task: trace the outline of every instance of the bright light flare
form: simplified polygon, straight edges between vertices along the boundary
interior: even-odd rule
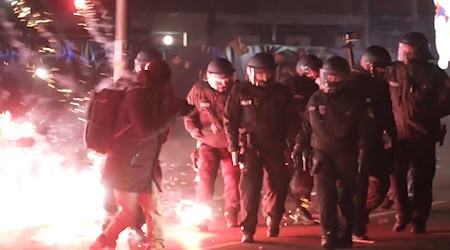
[[[163,37],[163,41],[164,45],[168,46],[173,45],[174,41],[174,39],[171,35],[167,35]]]
[[[67,158],[63,153],[57,153],[50,143],[43,136],[36,133],[34,124],[27,122],[19,122],[12,120],[9,113],[0,114],[0,163],[0,197],[2,197],[2,204],[0,208],[0,233],[46,225],[52,226],[72,228],[83,223],[89,223],[96,222],[103,218],[104,212],[102,207],[103,189],[100,183],[100,167],[103,162],[101,156],[90,154],[89,158],[93,160],[82,170],[76,167],[68,167]],[[32,138],[36,142],[25,147],[16,145],[15,141],[28,137]],[[78,232],[82,234],[87,232]],[[68,233],[65,229],[63,232]],[[46,238],[44,241],[49,242]]]
[[[89,8],[89,5],[88,0],[74,0],[74,5],[77,10],[85,10]]]
[[[448,45],[450,41],[450,23],[449,19],[450,11],[450,0],[434,0],[435,5],[436,9],[434,22],[435,34],[435,39],[436,47],[439,57],[438,63],[439,67],[443,69],[447,69],[449,64],[450,58],[450,49]]]
[[[204,222],[212,219],[212,208],[203,204],[196,203],[195,201],[189,200],[181,200],[176,206],[175,210],[177,215],[180,220],[180,224],[186,226],[195,226],[199,225]]]
[[[36,68],[35,73],[34,71],[34,76],[38,77],[43,80],[49,80],[51,77],[51,75],[47,69],[43,68]]]
[[[27,138],[32,137],[35,133],[36,128],[32,123],[28,122],[24,122],[20,124],[13,123],[11,120],[11,112],[7,111],[0,114],[0,136],[5,139],[10,140],[17,140],[21,138]]]

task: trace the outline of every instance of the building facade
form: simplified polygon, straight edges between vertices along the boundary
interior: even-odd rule
[[[430,40],[434,39],[433,19],[435,11],[433,0],[323,0],[319,1],[293,0],[279,0],[275,1],[259,0],[249,0],[245,1],[235,0],[222,1],[210,0],[199,0],[193,1],[173,0],[163,1],[149,0],[134,16],[139,18],[134,18],[130,25],[135,34],[148,35],[153,37],[153,41],[157,42],[162,34],[171,32],[175,34],[187,33],[188,45],[195,46],[205,44],[222,47],[227,45],[233,38],[239,37],[243,43],[250,44],[267,43],[300,46],[322,46],[332,48],[338,48],[343,44],[342,36],[345,32],[356,31],[361,33],[360,47],[377,44],[394,49],[399,37],[406,32],[414,30],[424,32]]]

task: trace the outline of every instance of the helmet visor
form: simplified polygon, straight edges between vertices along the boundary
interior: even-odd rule
[[[134,68],[135,72],[139,72],[142,71],[144,66],[148,61],[139,59],[140,58],[136,58],[134,61]]]
[[[320,69],[320,89],[327,93],[331,93],[336,91],[342,88],[343,87],[343,83],[346,78],[346,75],[345,75],[340,72],[334,71],[332,70]]]
[[[224,75],[226,74],[216,74],[207,72],[207,80],[209,84],[211,87],[219,92],[223,92],[230,88],[230,87],[234,81],[234,74]]]
[[[247,73],[248,79],[253,85],[260,86],[265,86],[270,82],[271,82],[275,79],[275,75],[276,75],[274,71],[269,69],[264,69],[248,67],[247,69]]]
[[[299,75],[303,75],[309,78],[314,80],[318,78],[319,74],[319,72],[312,69],[307,65],[304,65],[298,68],[297,72]]]
[[[397,60],[403,62],[403,63],[408,64],[411,60],[416,59],[418,53],[418,49],[408,44],[402,43],[400,41],[397,55]]]

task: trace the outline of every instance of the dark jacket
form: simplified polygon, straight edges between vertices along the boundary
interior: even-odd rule
[[[197,129],[201,131],[202,136],[193,138],[202,143],[217,148],[228,148],[228,143],[223,126],[224,107],[229,94],[229,92],[221,93],[211,88],[207,82],[202,81],[195,84],[190,91],[187,97],[188,104],[195,106],[195,110],[185,117],[184,120],[185,127],[188,132],[192,134],[193,130]]]
[[[305,76],[300,76],[297,75],[293,76],[289,76],[284,79],[281,83],[288,87],[291,91],[293,95],[295,105],[300,116],[303,116],[305,111],[306,106],[311,96],[319,89],[318,86],[312,79]]]
[[[374,118],[371,114],[373,111],[367,108],[366,104],[358,93],[349,88],[345,88],[337,93],[327,94],[322,91],[316,92],[309,100],[305,114],[305,121],[297,137],[296,147],[302,151],[313,148],[325,152],[337,152],[341,151],[352,152],[356,152],[365,148],[368,134],[372,133]]]
[[[386,79],[389,83],[394,116],[398,131],[398,139],[400,140],[413,138],[436,137],[440,126],[440,118],[450,114],[450,82],[446,73],[435,65],[429,62],[415,63],[408,66],[400,62],[396,62],[391,66],[386,69]]]
[[[118,112],[116,127],[117,132],[123,132],[113,140],[108,151],[103,178],[104,183],[111,188],[123,191],[139,193],[151,192],[151,186],[153,180],[160,187],[161,182],[161,170],[158,159],[162,144],[165,140],[166,135],[169,122],[175,115],[174,113],[170,114],[165,111],[161,104],[164,103],[165,98],[161,93],[161,89],[153,89],[139,85],[132,84],[127,92]]]
[[[239,130],[250,134],[252,143],[254,147],[267,149],[274,148],[286,148],[288,138],[295,137],[299,127],[299,118],[294,104],[292,95],[287,87],[277,83],[270,84],[265,87],[258,87],[253,85],[248,82],[242,82],[233,87],[225,108],[224,124],[229,144],[229,151],[235,151],[239,149]]]
[[[354,73],[350,79],[350,84],[353,90],[362,95],[361,96],[366,102],[369,108],[371,108],[375,117],[375,123],[373,140],[381,140],[385,130],[391,138],[397,138],[397,131],[393,113],[390,93],[389,88],[389,84],[383,79],[377,78],[373,78],[368,74],[364,72],[357,72],[359,73]]]

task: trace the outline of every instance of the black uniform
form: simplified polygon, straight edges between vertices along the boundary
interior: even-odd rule
[[[256,228],[264,170],[268,176],[268,185],[266,211],[270,218],[271,227],[278,227],[283,214],[285,210],[284,205],[287,193],[289,176],[285,164],[283,151],[287,148],[286,142],[289,136],[295,135],[298,125],[297,113],[289,90],[283,85],[276,83],[271,83],[264,87],[259,87],[243,81],[234,86],[226,105],[224,119],[224,124],[228,139],[230,152],[239,151],[240,145],[244,144],[244,167],[241,171],[240,189],[241,197],[241,226],[244,233],[254,235]]]
[[[197,82],[190,91],[187,98],[189,104],[195,106],[195,111],[184,118],[185,128],[200,144],[198,148],[199,160],[199,173],[200,181],[197,187],[197,197],[198,201],[210,204],[213,198],[214,190],[214,185],[219,167],[221,164],[222,174],[224,181],[225,213],[236,216],[239,209],[239,194],[238,190],[239,176],[239,170],[232,165],[230,153],[227,151],[228,143],[223,126],[224,105],[230,91],[222,92],[215,91],[207,82]],[[200,134],[196,135],[191,131],[199,130]]]
[[[318,89],[318,85],[310,78],[306,76],[301,76],[297,75],[286,78],[283,82],[291,91],[294,97],[294,102],[301,121],[304,115],[306,106],[310,98]],[[306,165],[302,164],[298,164],[297,168],[291,168],[291,174],[292,178],[290,184],[290,190],[295,199],[296,207],[300,207],[301,205],[300,199],[304,199],[311,200],[311,193],[313,186],[313,176],[310,174],[309,169],[310,167]],[[306,166],[306,170],[302,167]],[[306,164],[310,163],[308,161]]]
[[[367,139],[367,148],[371,158],[368,162],[370,164],[361,169],[357,175],[356,182],[355,213],[355,224],[353,229],[353,233],[358,236],[362,236],[367,233],[368,213],[382,203],[389,189],[389,175],[392,171],[393,167],[392,145],[384,145],[388,143],[382,139],[387,138],[396,138],[397,134],[392,108],[388,83],[382,79],[374,78],[363,72],[359,72],[354,74],[351,80],[352,87],[356,93],[361,94],[361,97],[366,101],[367,107],[373,110],[374,123],[372,132]]]
[[[436,162],[435,153],[435,145],[440,129],[440,119],[450,113],[449,96],[449,79],[446,73],[435,65],[428,62],[422,61],[407,64],[397,63],[387,69],[387,80],[389,81],[394,115],[398,131],[398,136],[395,154],[394,176],[393,190],[397,215],[397,223],[393,230],[398,231],[404,230],[405,225],[410,221],[423,232],[430,213],[432,198],[432,183],[435,173]],[[410,165],[413,169],[413,200],[409,201],[407,190],[407,175]]]
[[[297,137],[296,149],[305,150],[309,148],[313,149],[313,171],[317,188],[320,210],[320,217],[323,236],[332,244],[337,238],[339,226],[337,215],[337,206],[338,204],[345,223],[340,229],[344,239],[351,242],[351,233],[353,225],[354,211],[352,199],[355,191],[355,180],[358,169],[367,164],[368,157],[365,148],[367,138],[373,125],[373,110],[366,108],[366,102],[360,98],[360,94],[347,87],[337,92],[327,94],[322,90],[315,93],[311,98],[307,106],[305,114],[305,121]]]

